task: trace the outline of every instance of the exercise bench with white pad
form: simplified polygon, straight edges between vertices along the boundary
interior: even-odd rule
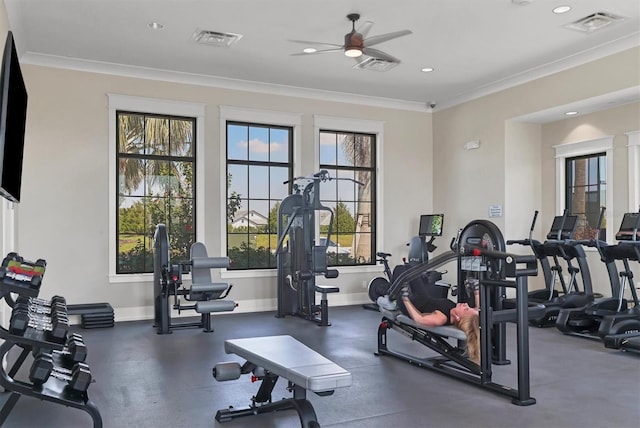
[[[250,406],[242,408],[230,408],[218,410],[215,419],[219,422],[226,422],[238,417],[292,409],[298,413],[302,428],[319,427],[315,411],[311,403],[306,399],[306,390],[311,391],[320,396],[332,395],[335,389],[350,386],[352,382],[351,373],[336,364],[292,337],[287,335],[273,336],[225,340],[225,353],[236,354],[247,361],[242,366],[237,362],[219,362],[213,369],[213,376],[217,381],[236,380],[243,374],[252,373],[252,380],[261,380],[262,382],[256,395],[252,397]],[[272,402],[271,395],[277,381],[281,377],[288,381],[288,390],[293,393],[293,397]]]

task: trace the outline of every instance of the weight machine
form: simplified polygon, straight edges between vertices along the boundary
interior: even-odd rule
[[[310,176],[306,177],[297,177],[293,179],[293,193],[285,198],[281,203],[278,210],[278,242],[276,250],[277,266],[277,317],[281,318],[287,315],[295,315],[316,323],[321,326],[329,326],[327,294],[339,292],[339,286],[317,285],[314,277],[321,275],[329,279],[338,278],[339,270],[327,268],[327,248],[331,240],[334,217],[333,210],[320,202],[320,183],[332,180],[347,180],[362,184],[350,178],[331,178],[327,170],[322,170]],[[316,213],[325,211],[329,216],[328,229],[324,245],[316,245]],[[321,293],[321,304],[317,305],[315,299],[315,292]],[[289,184],[289,179],[283,183]]]
[[[206,332],[213,332],[211,312],[229,312],[234,310],[237,305],[234,301],[225,299],[233,286],[226,283],[215,283],[211,281],[210,268],[227,268],[230,263],[229,257],[208,257],[206,249],[203,243],[197,242],[191,246],[190,255],[190,260],[171,265],[169,253],[169,238],[164,224],[158,224],[154,236],[154,326],[157,330],[157,334],[170,334],[174,328],[188,328],[192,327],[201,328]],[[194,322],[184,321],[179,323],[172,320],[171,313],[171,307],[179,312],[183,310],[193,310],[200,315],[200,319]],[[181,274],[190,272],[192,281],[190,288],[184,287]],[[181,304],[180,296],[193,303],[189,305]],[[169,300],[172,295],[174,304],[170,306]]]

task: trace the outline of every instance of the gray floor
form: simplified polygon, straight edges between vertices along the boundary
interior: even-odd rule
[[[215,317],[215,333],[205,333],[198,329],[178,330],[170,335],[157,335],[149,322],[120,323],[109,329],[79,330],[89,348],[88,360],[96,382],[88,389],[90,397],[100,409],[105,427],[298,427],[300,421],[293,411],[241,418],[220,425],[214,419],[216,410],[230,406],[244,407],[258,388],[246,375],[235,381],[217,382],[212,378],[212,367],[218,362],[238,359],[223,352],[224,339],[284,334],[291,335],[351,372],[353,377],[353,386],[336,390],[332,396],[320,397],[312,393],[308,395],[323,427],[606,427],[638,427],[640,419],[640,355],[607,349],[599,342],[563,335],[554,329],[530,329],[531,393],[538,403],[527,407],[514,406],[507,398],[390,357],[374,357],[380,314],[356,306],[331,308],[331,327],[322,328],[296,317],[276,319],[274,313],[236,314]],[[75,427],[92,426],[87,413],[23,396],[5,422],[6,427]],[[389,333],[390,346],[427,354],[423,347],[395,333]],[[514,386],[515,366],[495,366],[494,380]],[[514,358],[515,328],[508,326],[509,357]],[[289,396],[281,379],[273,395],[274,400]]]

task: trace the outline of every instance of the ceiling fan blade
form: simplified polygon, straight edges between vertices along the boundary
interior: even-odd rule
[[[291,56],[304,56],[320,54],[326,53],[337,52],[342,52],[344,48],[340,47],[337,47],[339,48],[335,48],[320,50],[318,50],[314,52],[300,52],[291,54]]]
[[[398,59],[386,53],[376,49],[364,47],[362,51],[365,55],[386,61],[391,62],[399,63],[402,62]]]
[[[365,38],[370,30],[374,23],[370,21],[366,21],[358,28],[357,32],[361,34],[363,38]]]
[[[344,46],[343,45],[327,43],[310,41],[298,40],[288,40],[291,42],[308,45],[316,46],[329,47],[337,48],[341,48]]]
[[[364,40],[364,46],[366,47],[371,46],[400,37],[407,35],[412,34],[412,31],[408,30],[403,30],[384,34],[371,37]]]

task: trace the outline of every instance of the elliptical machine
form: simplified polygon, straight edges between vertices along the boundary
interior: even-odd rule
[[[640,352],[640,306],[633,282],[633,274],[628,268],[628,263],[625,263],[626,278],[621,278],[629,283],[635,306],[621,313],[604,317],[599,328],[598,334],[604,341],[605,347],[615,349],[621,349],[629,351]],[[640,210],[636,213],[625,213],[620,229],[616,235],[618,242],[614,251],[620,251],[627,255],[626,260],[640,262]]]
[[[582,308],[570,309],[562,309],[559,314],[556,325],[558,329],[564,333],[594,339],[601,339],[608,335],[622,334],[640,330],[640,312],[633,310],[629,311],[629,302],[623,297],[628,280],[631,285],[630,289],[635,308],[639,305],[637,292],[633,286],[633,275],[628,262],[638,258],[637,246],[625,245],[624,238],[631,235],[629,231],[637,230],[640,225],[640,213],[625,213],[620,228],[616,235],[620,243],[616,245],[610,245],[598,239],[598,237],[605,211],[603,206],[600,215],[596,238],[582,243],[598,249],[602,262],[606,265],[612,292],[610,298],[599,299]],[[622,261],[624,268],[620,273],[616,266],[616,261]]]
[[[319,274],[329,279],[338,278],[339,270],[327,268],[327,248],[331,239],[334,217],[333,210],[320,202],[320,183],[343,178],[331,178],[327,170],[322,170],[310,176],[293,178],[293,193],[285,198],[281,203],[278,210],[278,242],[276,250],[277,268],[277,317],[282,318],[288,315],[294,315],[316,323],[320,326],[329,326],[327,294],[340,292],[339,287],[330,285],[317,285],[315,279]],[[325,211],[329,214],[329,221],[325,245],[315,245],[316,224],[315,220],[316,212]],[[315,292],[321,293],[321,304],[317,305],[315,299]],[[355,180],[344,178],[346,180],[361,184]]]
[[[519,244],[529,246],[532,250],[540,265],[545,281],[545,289],[533,290],[528,293],[529,302],[544,305],[545,309],[539,316],[530,316],[529,321],[532,326],[541,327],[555,327],[558,314],[561,308],[574,308],[583,307],[593,300],[591,289],[590,275],[586,263],[586,257],[583,249],[570,244],[577,225],[577,216],[569,216],[566,209],[561,216],[554,217],[551,228],[544,243],[533,239],[532,235],[539,211],[535,211],[528,239],[507,241],[507,245]],[[561,258],[566,261],[571,278],[568,284],[564,279],[562,267],[560,263]],[[588,292],[580,291],[577,286],[576,277],[578,272],[582,273],[583,283]],[[504,302],[504,308],[515,308],[515,299],[506,298]],[[561,292],[555,289],[556,279],[561,285]],[[577,259],[580,267],[573,266],[572,259]],[[553,265],[549,262],[553,259]]]

